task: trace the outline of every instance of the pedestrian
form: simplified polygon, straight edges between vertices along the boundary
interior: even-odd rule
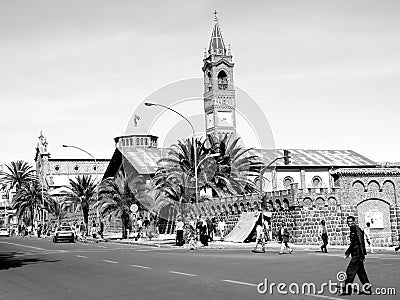
[[[281,248],[279,254],[284,254],[284,250],[287,250],[290,255],[293,251],[293,250],[288,244],[290,236],[290,234],[286,224],[284,223],[283,222],[281,229],[281,233],[282,241]]]
[[[261,245],[262,249],[262,250],[260,251],[265,252],[265,238],[264,229],[262,223],[260,222],[261,223],[257,223],[256,228],[256,243],[254,248],[253,251],[256,252],[257,250],[258,245]]]
[[[93,222],[91,230],[91,232],[90,232],[93,239],[97,239],[97,227],[95,222]]]
[[[178,218],[176,225],[176,246],[183,246],[183,237],[184,223],[181,218]]]
[[[84,221],[82,221],[79,228],[81,236],[84,237],[86,236],[86,227],[84,223],[82,222]]]
[[[318,231],[318,235],[321,239],[323,243],[320,248],[321,248],[321,251],[327,253],[328,237],[327,229],[325,224],[325,220],[321,220]]]
[[[368,222],[367,221],[366,226],[364,229],[365,240],[366,244],[366,248],[369,248],[371,254],[374,253],[372,245],[372,242],[370,228],[370,222]]]
[[[272,233],[270,229],[270,225],[267,219],[267,218],[264,217],[264,221],[263,222],[265,238],[265,242],[273,240],[272,239]]]
[[[220,240],[223,241],[224,239],[225,233],[225,229],[226,225],[224,220],[221,215],[217,226],[218,228],[219,234],[220,236]]]
[[[396,252],[400,250],[400,235],[399,233],[398,242],[399,240],[399,245],[395,248],[395,252],[398,253]]]
[[[194,227],[194,221],[189,224],[189,250],[197,250],[197,245],[196,232],[195,225]],[[193,225],[191,224],[192,223],[193,223]]]
[[[207,217],[206,221],[207,225],[208,239],[209,241],[213,241],[214,236],[213,232],[214,234],[214,227],[213,223],[210,219],[210,218]]]
[[[100,220],[99,229],[99,234],[102,239],[104,238],[104,224],[102,220]]]
[[[200,241],[203,245],[204,246],[208,246],[208,234],[207,229],[208,231],[207,223],[203,218],[199,221],[201,221],[200,230]]]
[[[42,226],[40,222],[37,227],[37,235],[39,239],[41,236],[42,230]]]
[[[347,223],[350,229],[350,245],[345,253],[345,258],[348,258],[351,254],[351,259],[346,270],[346,276],[344,290],[342,291],[342,295],[352,295],[352,284],[354,280],[357,274],[360,281],[363,286],[363,290],[362,292],[366,293],[371,292],[371,287],[364,265],[365,257],[367,254],[365,246],[364,236],[364,232],[360,227],[356,225],[355,218],[354,216],[347,216]],[[365,286],[369,283],[368,287]]]

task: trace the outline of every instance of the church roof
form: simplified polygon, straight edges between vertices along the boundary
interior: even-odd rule
[[[283,159],[278,160],[273,166],[288,167],[362,167],[360,166],[368,167],[373,167],[377,166],[377,163],[351,150],[313,150],[293,149],[289,149],[291,158],[290,159],[290,164],[286,166]],[[262,158],[264,163],[272,162],[275,158],[283,156],[283,150],[279,149],[257,149],[256,152]]]
[[[301,167],[312,168],[323,167],[328,168],[333,167],[337,168],[344,167],[365,168],[378,166],[375,162],[351,150],[314,150],[290,149],[291,163],[286,166],[283,160],[279,160],[273,165],[279,167]],[[157,169],[157,164],[160,159],[168,156],[169,148],[122,148],[122,153],[117,148],[106,172],[104,178],[115,175],[121,164],[125,161],[129,162],[137,171],[140,175],[151,175],[155,173]],[[252,154],[260,156],[265,164],[271,162],[277,157],[283,157],[283,150],[277,149],[255,149]]]
[[[226,50],[222,35],[221,29],[220,28],[217,17],[215,12],[214,26],[213,29],[208,50],[209,54],[219,54],[224,55],[226,54]]]

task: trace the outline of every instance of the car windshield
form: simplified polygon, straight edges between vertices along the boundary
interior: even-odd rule
[[[62,226],[64,227],[60,227],[56,230],[59,231],[71,231],[71,227],[67,226]]]

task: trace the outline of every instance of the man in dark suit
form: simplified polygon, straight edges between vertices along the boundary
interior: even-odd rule
[[[371,287],[364,265],[365,256],[367,255],[364,238],[364,234],[363,230],[356,225],[354,216],[347,216],[347,223],[350,229],[350,245],[345,253],[345,257],[348,258],[351,254],[351,260],[347,268],[346,273],[347,277],[345,281],[345,288],[342,294],[347,294],[347,295],[352,293],[352,284],[357,274],[363,286],[360,290],[361,292],[366,294],[371,293]]]

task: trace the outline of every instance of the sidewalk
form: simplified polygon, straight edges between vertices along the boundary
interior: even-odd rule
[[[182,247],[175,246],[175,235],[160,235],[157,237],[152,239],[151,241],[145,238],[136,241],[132,238],[128,239],[122,239],[120,234],[105,236],[106,240],[118,243],[125,244],[139,245],[156,247],[175,248],[182,248]],[[253,249],[255,245],[255,242],[249,243],[239,243],[224,241],[214,241],[210,242],[208,247],[204,247],[198,242],[198,249]],[[294,244],[288,243],[294,250],[313,251],[320,251],[320,245],[300,245]],[[343,252],[347,250],[348,246],[334,245],[328,245],[328,251]],[[280,250],[281,244],[275,241],[271,241],[266,243],[265,248],[278,251]],[[394,252],[394,247],[378,247],[374,249],[375,253],[380,253],[388,251],[390,252]],[[188,246],[186,243],[183,248],[187,248]]]

